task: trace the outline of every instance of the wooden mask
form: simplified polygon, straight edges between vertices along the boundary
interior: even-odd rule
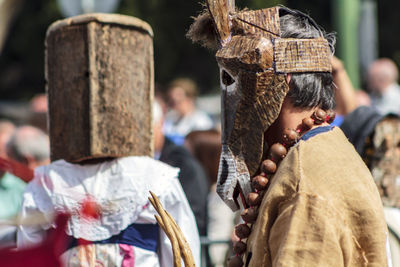
[[[308,39],[300,39],[280,38],[279,7],[270,8],[254,11],[247,10],[236,13],[233,0],[208,0],[207,7],[215,30],[218,49],[216,54],[216,58],[220,68],[220,77],[222,93],[222,151],[220,161],[217,188],[217,192],[228,206],[234,211],[240,207],[237,198],[241,195],[243,200],[251,190],[250,177],[254,176],[260,166],[264,150],[264,134],[271,124],[277,119],[284,99],[289,89],[285,75],[287,73],[310,72],[331,72],[330,58],[331,54],[328,42],[324,38]],[[206,42],[201,37],[197,36],[194,27],[201,27],[200,23],[195,22],[188,34],[194,41]]]

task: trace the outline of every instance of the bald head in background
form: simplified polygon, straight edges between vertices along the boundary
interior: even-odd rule
[[[397,83],[398,77],[398,71],[397,67],[393,61],[387,58],[383,58],[375,61],[371,64],[368,70],[368,80],[370,89],[374,92],[380,94],[384,93],[391,84]]]
[[[15,160],[28,166],[32,170],[41,165],[46,165],[50,163],[50,149],[49,140],[48,136],[44,132],[37,128],[30,126],[22,126],[17,128],[7,144],[7,152],[9,157]]]
[[[384,115],[390,113],[400,114],[400,88],[397,83],[398,77],[398,69],[395,63],[391,59],[387,58],[382,58],[375,61],[369,66],[368,71],[368,85],[371,95],[372,106],[376,108],[378,112]]]

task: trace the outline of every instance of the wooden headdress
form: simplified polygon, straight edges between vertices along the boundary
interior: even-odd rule
[[[250,10],[236,11],[233,0],[207,0],[207,11],[196,18],[187,35],[195,42],[199,42],[208,47],[217,47],[216,58],[220,68],[222,96],[222,140],[223,144],[218,177],[217,191],[228,206],[235,210],[240,207],[237,199],[240,194],[244,196],[251,192],[250,179],[258,169],[262,159],[264,148],[264,133],[279,115],[282,103],[289,89],[284,74],[291,73],[318,72],[331,72],[331,49],[318,26],[310,17],[300,12],[282,7],[275,7],[254,11]],[[280,14],[291,13],[301,16],[309,21],[321,34],[319,38],[309,39],[281,38]]]
[[[55,22],[48,29],[46,39],[46,76],[49,107],[49,127],[51,150],[51,160],[64,159],[71,162],[80,162],[89,160],[130,156],[152,156],[153,139],[152,134],[152,108],[154,75],[153,66],[153,35],[151,27],[145,22],[133,17],[113,14],[86,14]]]

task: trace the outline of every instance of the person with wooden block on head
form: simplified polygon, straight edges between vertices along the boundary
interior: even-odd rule
[[[55,212],[64,212],[70,215],[66,231],[69,240],[66,251],[61,256],[67,266],[92,266],[100,264],[106,266],[170,266],[173,258],[170,242],[158,225],[154,217],[157,213],[149,203],[149,190],[155,193],[163,205],[176,220],[186,237],[198,265],[200,256],[199,239],[194,217],[177,178],[179,170],[153,159],[152,116],[153,86],[153,56],[152,29],[148,24],[136,18],[121,15],[103,14],[87,14],[55,22],[48,29],[46,39],[46,76],[49,107],[48,115],[51,152],[51,164],[36,169],[34,178],[25,191],[21,215],[22,223],[39,216],[43,219],[40,225],[21,224],[17,236],[18,247],[26,247],[37,243],[44,239],[46,231],[54,226],[52,219]]]
[[[237,10],[233,0],[208,0],[206,10],[197,17],[189,30],[188,35],[192,40],[217,49],[216,56],[219,67],[222,93],[222,149],[217,186],[217,192],[232,210],[242,209],[241,216],[244,222],[236,227],[235,234],[241,240],[233,245],[236,256],[231,258],[228,266],[388,266],[386,250],[387,230],[379,195],[369,171],[340,129],[329,125],[334,120],[334,88],[331,72],[331,58],[333,53],[334,37],[324,32],[311,17],[299,11],[280,6],[258,10]]]

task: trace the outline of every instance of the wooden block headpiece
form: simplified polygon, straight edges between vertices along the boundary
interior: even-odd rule
[[[48,29],[46,39],[46,76],[49,107],[49,129],[51,145],[51,160],[64,159],[71,162],[79,162],[92,159],[120,157],[134,155],[152,156],[152,125],[153,67],[153,56],[152,29],[148,24],[136,18],[121,15],[101,14],[88,14],[70,18],[53,23]]]
[[[207,10],[196,18],[188,33],[189,38],[211,48],[217,48],[216,56],[220,69],[220,73],[222,93],[222,140],[223,144],[218,178],[217,191],[228,206],[235,210],[239,207],[237,197],[241,194],[245,196],[251,191],[250,184],[250,179],[256,172],[261,163],[264,147],[264,133],[268,128],[278,117],[284,99],[289,89],[285,77],[286,73],[323,72],[331,72],[331,51],[330,46],[317,24],[308,16],[300,12],[281,7],[276,7],[253,11],[252,10],[236,11],[233,0],[207,0]],[[312,39],[281,38],[280,13],[296,13],[309,21],[320,33],[320,37]]]

